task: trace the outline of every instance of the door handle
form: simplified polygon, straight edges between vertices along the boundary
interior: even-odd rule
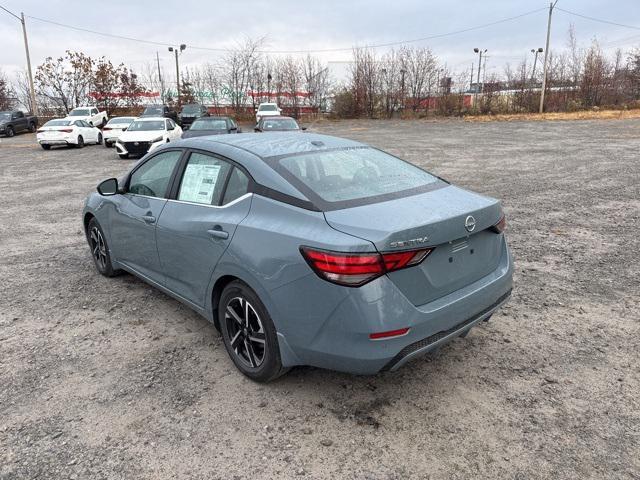
[[[226,239],[230,238],[229,237],[229,233],[221,229],[223,228],[218,225],[217,225],[212,229],[207,230],[208,234],[215,238]]]
[[[155,223],[156,219],[154,216],[150,215],[145,215],[141,217],[147,224],[151,224]]]

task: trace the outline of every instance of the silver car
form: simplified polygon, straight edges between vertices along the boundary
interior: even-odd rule
[[[95,265],[102,275],[112,276],[123,270],[137,276],[194,309],[220,329],[226,349],[238,370],[256,381],[270,381],[296,365],[309,365],[359,374],[398,369],[405,362],[467,332],[488,317],[511,295],[513,264],[504,234],[505,220],[498,200],[461,189],[438,177],[382,151],[354,141],[315,134],[277,133],[198,137],[164,145],[141,159],[123,179],[107,179],[87,199],[82,218]]]

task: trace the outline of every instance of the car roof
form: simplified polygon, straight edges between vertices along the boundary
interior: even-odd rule
[[[327,149],[366,146],[365,144],[344,138],[312,133],[306,133],[302,135],[298,132],[273,132],[268,135],[260,133],[252,133],[234,134],[212,137],[199,137],[183,140],[194,145],[183,145],[206,149],[215,149],[215,144],[223,144],[243,150],[264,159],[269,157],[282,156],[312,151],[319,151]]]

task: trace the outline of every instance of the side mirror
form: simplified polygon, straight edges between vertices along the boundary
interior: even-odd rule
[[[306,131],[307,129],[307,128],[305,125],[304,127],[299,127],[302,129],[300,130]]]
[[[242,130],[240,128],[236,128],[236,133],[242,133]]]
[[[254,132],[259,132],[263,131],[258,127],[255,127],[254,130]]]
[[[124,127],[123,129],[122,127],[122,131],[126,131],[128,127]]]
[[[97,187],[98,193],[103,196],[109,196],[114,195],[118,193],[118,180],[115,178],[111,178],[101,182]]]

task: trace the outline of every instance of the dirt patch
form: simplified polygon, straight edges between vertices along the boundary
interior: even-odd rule
[[[271,385],[258,385],[241,376],[232,365],[214,327],[184,306],[129,275],[106,279],[96,274],[83,236],[80,215],[83,198],[101,179],[121,175],[133,162],[119,160],[112,149],[101,147],[41,151],[30,134],[2,140],[0,147],[0,304],[0,479],[244,478],[383,479],[487,478],[638,479],[640,470],[640,268],[638,264],[640,212],[640,120],[552,122],[370,121],[320,122],[311,129],[364,141],[398,154],[455,183],[502,199],[508,220],[508,238],[516,258],[515,291],[509,304],[470,334],[393,372],[365,378],[311,368],[298,368]]]

